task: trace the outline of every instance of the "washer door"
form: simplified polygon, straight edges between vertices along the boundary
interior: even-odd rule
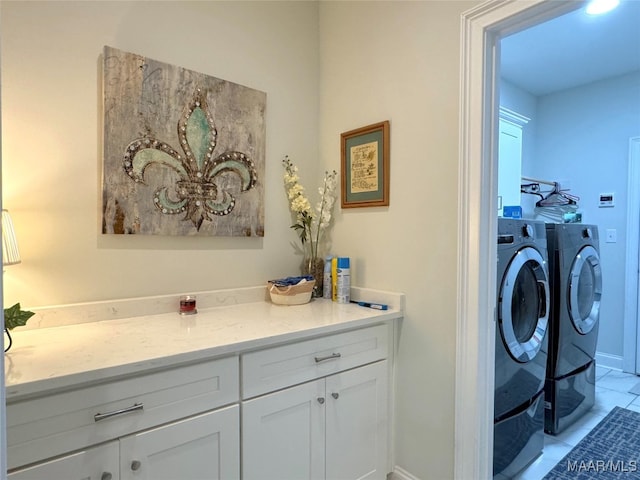
[[[549,301],[550,301],[548,276],[544,259],[538,251],[531,247],[525,247],[517,252],[511,261],[504,276],[500,290],[498,312],[498,322],[502,337],[508,352],[517,361],[525,363],[533,359],[541,349],[548,324]]]
[[[579,252],[574,259],[571,267],[567,292],[570,318],[576,331],[584,335],[589,333],[594,327],[598,321],[602,289],[602,277],[599,256],[597,250],[592,246],[585,246]]]

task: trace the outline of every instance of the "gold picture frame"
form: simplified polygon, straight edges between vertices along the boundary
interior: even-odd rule
[[[390,125],[389,121],[385,121],[352,130],[341,134],[341,208],[389,206],[389,178],[390,164],[389,155],[389,135]]]

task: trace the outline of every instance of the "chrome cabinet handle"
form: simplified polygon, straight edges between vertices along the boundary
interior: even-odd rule
[[[141,462],[137,460],[133,460],[131,464],[131,470],[133,471],[137,471],[141,466]]]
[[[143,410],[143,403],[137,403],[132,406],[110,412],[104,413],[98,413],[94,415],[94,421],[96,422],[107,419],[112,417],[121,415],[141,410]]]
[[[323,404],[325,401],[326,400],[322,397],[318,397],[317,400],[320,404]]]
[[[331,353],[333,354],[323,357],[314,357],[315,362],[318,363],[323,362],[328,360],[337,359],[341,357],[341,354],[339,353]]]
[[[112,474],[109,472],[103,472],[103,473],[100,480],[112,480]]]
[[[339,397],[339,393],[335,392],[331,394],[334,399],[338,399]]]

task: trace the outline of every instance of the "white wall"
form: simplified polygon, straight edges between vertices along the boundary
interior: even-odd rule
[[[583,223],[595,224],[599,226],[601,261],[603,276],[603,295],[600,315],[601,323],[597,348],[599,353],[623,357],[624,286],[626,241],[628,163],[629,157],[629,138],[640,135],[640,71],[541,97],[538,102],[538,114],[537,145],[535,167],[541,178],[546,178],[570,181],[571,193],[580,196],[579,207],[583,214]],[[616,193],[616,206],[612,208],[598,208],[598,194],[612,192]],[[605,243],[606,229],[617,229],[617,243]]]
[[[282,183],[281,157],[288,153],[300,166],[303,183],[316,182],[318,150],[318,5],[314,2],[192,2],[176,1],[104,2],[42,2],[2,1],[0,26],[2,50],[3,199],[15,222],[23,263],[6,269],[4,298],[7,305],[19,300],[25,307],[259,285],[268,279],[298,271],[300,260],[289,243],[296,241]],[[265,189],[265,238],[217,238],[145,236],[107,236],[101,234],[100,57],[104,44],[267,92],[267,145]]]
[[[569,193],[579,196],[579,211],[583,213],[583,223],[595,224],[599,226],[601,257],[604,279],[598,352],[619,358],[623,357],[624,287],[626,245],[627,193],[629,150],[629,138],[640,134],[640,71],[540,97],[535,97],[536,106],[532,122],[536,127],[533,132],[534,154],[523,159],[523,174],[537,178],[559,181],[562,185],[571,188]],[[515,111],[531,110],[530,98],[509,94],[510,103]],[[597,202],[599,193],[615,192],[616,207],[612,208],[599,208]],[[523,194],[522,199],[527,215],[531,215],[537,197]],[[618,243],[605,243],[606,229],[616,229]]]
[[[402,327],[397,374],[396,422],[396,464],[421,479],[449,479],[453,477],[456,307],[459,82],[460,44],[460,14],[478,2],[320,2],[321,97],[320,158],[324,165],[334,165],[340,157],[340,133],[384,120],[390,120],[391,142],[390,207],[345,210],[338,216],[334,237],[335,250],[354,259],[352,272],[354,283],[363,286],[404,292],[407,296],[407,314]]]

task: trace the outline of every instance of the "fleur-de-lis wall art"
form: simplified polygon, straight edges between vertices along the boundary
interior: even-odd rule
[[[229,82],[110,48],[104,47],[104,86],[105,146],[103,181],[103,233],[189,235],[264,236],[263,187],[265,129],[264,116],[266,97],[264,93]]]
[[[153,196],[153,201],[157,209],[164,214],[184,214],[199,231],[204,220],[212,221],[211,215],[228,215],[233,211],[235,204],[234,195],[214,184],[215,177],[229,171],[238,175],[241,191],[246,191],[254,187],[257,181],[257,173],[253,162],[242,152],[227,152],[215,158],[213,154],[216,144],[217,133],[213,119],[207,108],[206,96],[198,87],[191,101],[185,108],[178,124],[178,138],[183,155],[168,144],[149,136],[133,140],[125,149],[123,163],[124,171],[134,182],[144,182],[144,173],[146,168],[153,164],[163,165],[176,171],[179,177],[175,184],[175,193],[178,199],[172,199],[167,185],[157,189]]]

